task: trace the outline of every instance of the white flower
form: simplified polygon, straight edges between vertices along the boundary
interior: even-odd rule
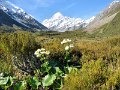
[[[0,73],[0,77],[3,77],[4,74],[2,73]]]
[[[51,53],[48,51],[43,51],[39,53],[49,55]]]
[[[60,43],[63,44],[63,42]]]
[[[35,51],[34,55],[37,55],[38,53],[39,52]]]
[[[65,39],[60,43],[62,44],[66,43],[66,39]]]
[[[38,49],[36,50],[40,52],[41,50],[42,49]]]
[[[68,42],[71,42],[71,40],[69,39],[65,40]]]
[[[43,48],[39,49],[42,51],[45,51],[45,49]]]
[[[69,45],[71,49],[72,48],[75,46],[72,44]]]
[[[72,41],[69,39],[62,39],[64,40],[60,43],[62,44],[64,44],[70,42]]]
[[[39,49],[37,49],[34,54],[35,55],[37,56],[35,57],[42,57],[40,56],[45,54],[48,55],[51,53],[49,51],[45,51],[45,49],[43,48]]]
[[[70,49],[69,45],[68,47],[67,45],[65,48],[66,51]]]
[[[46,54],[46,52],[44,51],[39,52],[42,54]]]
[[[37,54],[36,57],[41,57],[41,54]]]
[[[46,54],[49,55],[51,53],[48,51],[46,51]]]
[[[36,55],[40,54],[41,50],[42,49],[37,49],[34,54],[35,55]]]

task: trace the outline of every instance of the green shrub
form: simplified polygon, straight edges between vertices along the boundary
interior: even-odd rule
[[[104,61],[103,60],[99,60],[95,61],[91,60],[90,62],[84,63],[81,69],[78,73],[72,73],[67,77],[66,77],[63,90],[93,90],[100,89],[100,86],[105,83],[106,79],[107,81],[108,72],[106,72],[107,70],[107,66],[106,66]]]
[[[35,38],[32,33],[24,32],[16,32],[14,33],[8,33],[0,35],[0,51],[1,49],[0,58],[0,69],[3,73],[4,69],[5,71],[9,71],[9,70],[14,72],[15,71],[19,71],[17,70],[12,70],[14,67],[15,66],[19,69],[26,72],[28,70],[26,69],[31,69],[32,67],[32,69],[37,67],[37,65],[31,64],[36,62],[32,60],[35,58],[33,56],[35,50],[41,46],[39,45],[38,44],[35,40]]]

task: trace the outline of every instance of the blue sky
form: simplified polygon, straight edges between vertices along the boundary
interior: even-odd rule
[[[7,0],[9,1],[16,5],[20,7],[28,13],[35,17],[35,18],[41,22],[45,19],[50,18],[53,14],[57,12],[61,12],[62,14],[66,16],[78,18],[77,17],[84,19],[87,19],[93,16],[94,16],[102,10],[112,2],[114,0]]]

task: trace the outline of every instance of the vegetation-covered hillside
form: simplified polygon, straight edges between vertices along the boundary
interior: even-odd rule
[[[120,12],[118,12],[114,19],[110,22],[102,26],[93,32],[92,35],[96,37],[106,37],[118,35],[120,34]]]

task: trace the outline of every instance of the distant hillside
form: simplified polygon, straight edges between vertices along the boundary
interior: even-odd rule
[[[111,4],[98,14],[94,20],[87,26],[86,31],[90,31],[89,32],[96,30],[102,26],[112,21],[119,11],[120,9],[120,1],[113,1]]]
[[[120,35],[120,11],[119,11],[112,21],[102,26],[94,31],[93,35],[101,37],[106,36]]]

